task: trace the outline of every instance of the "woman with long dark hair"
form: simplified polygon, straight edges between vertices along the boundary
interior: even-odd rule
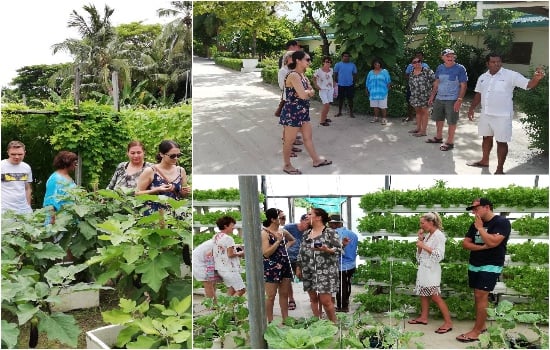
[[[292,277],[292,271],[290,261],[288,255],[287,248],[293,245],[295,241],[294,237],[287,231],[280,227],[279,215],[282,211],[275,208],[270,208],[265,212],[266,218],[263,223],[263,228],[261,232],[262,249],[264,269],[264,277],[266,297],[265,303],[267,319],[268,323],[273,320],[273,311],[274,303],[277,291],[279,295],[279,303],[281,310],[283,322],[288,316],[288,295]]]
[[[334,303],[332,299],[332,294],[338,291],[339,256],[342,252],[342,246],[336,231],[327,227],[329,216],[327,212],[321,208],[312,208],[308,214],[308,218],[312,227],[304,233],[297,262],[296,276],[303,281],[303,288],[309,295],[311,307],[314,316],[321,317],[321,305],[324,309],[327,316],[331,321],[336,322],[336,317]]]
[[[295,51],[292,55],[292,62],[287,65],[291,71],[287,76],[285,84],[285,91],[286,101],[281,112],[279,123],[284,126],[283,155],[284,165],[283,170],[285,173],[294,175],[301,174],[301,171],[293,167],[290,160],[293,144],[299,131],[300,131],[303,137],[304,145],[313,162],[313,167],[318,167],[332,164],[332,161],[320,158],[316,152],[313,144],[312,135],[312,131],[309,114],[310,98],[315,95],[315,91],[311,85],[305,73],[311,62],[309,55],[303,51]]]

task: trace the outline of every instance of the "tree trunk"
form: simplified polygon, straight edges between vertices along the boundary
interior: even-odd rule
[[[424,6],[425,1],[418,1],[414,10],[411,16],[407,22],[407,24],[404,30],[404,35],[408,35],[412,34],[412,31],[413,27],[417,20]]]

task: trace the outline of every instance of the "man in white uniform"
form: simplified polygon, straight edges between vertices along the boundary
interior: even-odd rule
[[[11,141],[7,147],[8,158],[1,161],[0,166],[1,188],[1,213],[11,210],[19,214],[32,213],[31,203],[32,185],[32,174],[31,167],[23,161],[25,154],[25,145],[19,141]]]
[[[481,114],[478,125],[478,134],[483,137],[482,146],[482,160],[466,163],[470,166],[484,168],[489,167],[489,156],[493,146],[493,137],[497,143],[497,158],[498,162],[495,174],[504,174],[503,167],[508,151],[508,144],[511,140],[512,132],[513,104],[513,94],[514,88],[531,89],[536,87],[545,74],[542,68],[538,67],[533,78],[529,80],[519,73],[502,67],[502,59],[500,55],[491,53],[486,56],[487,71],[478,78],[475,89],[475,95],[468,112],[468,120],[473,120],[475,108],[481,103],[482,107]]]

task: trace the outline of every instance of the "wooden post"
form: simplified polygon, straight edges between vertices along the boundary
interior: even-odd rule
[[[112,75],[112,84],[113,90],[112,88],[113,102],[115,111],[119,112],[120,110],[119,92],[118,77],[118,72],[113,70]]]
[[[80,70],[80,66],[78,65],[75,70],[75,76],[74,97],[74,101],[77,111],[79,111],[80,89],[81,79]],[[82,157],[79,151],[77,149],[78,165],[75,170],[75,181],[78,186],[81,186],[82,182]]]

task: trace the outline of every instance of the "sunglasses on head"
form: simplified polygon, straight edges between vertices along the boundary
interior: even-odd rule
[[[172,155],[164,154],[167,156],[172,159],[179,158],[183,157],[182,156],[181,152],[180,154],[170,154]]]

